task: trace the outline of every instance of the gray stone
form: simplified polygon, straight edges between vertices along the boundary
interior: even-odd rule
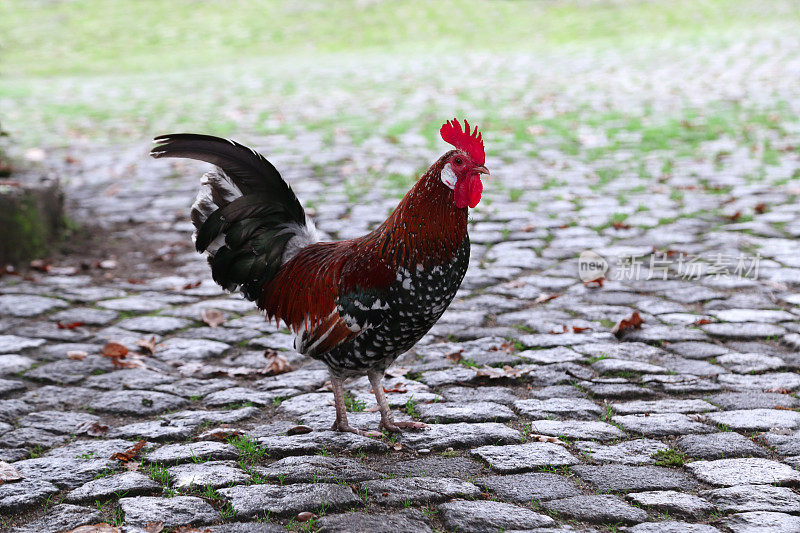
[[[773,409],[776,407],[786,407],[791,408],[800,406],[800,400],[787,394],[783,394],[751,391],[752,392],[726,392],[713,395],[705,398],[710,402],[728,410],[745,409],[755,409],[760,408]]]
[[[256,514],[265,512],[280,515],[293,515],[305,511],[314,511],[324,506],[327,512],[362,503],[361,499],[356,495],[350,487],[336,484],[316,483],[317,484],[263,485],[239,486],[217,490],[221,495],[229,499],[238,516],[251,517]]]
[[[12,465],[27,479],[50,482],[62,489],[73,489],[91,480],[97,475],[107,470],[113,466],[114,462],[104,458],[84,460],[61,457],[40,457],[16,462]]]
[[[333,483],[343,481],[350,483],[380,478],[380,474],[354,459],[329,457],[317,455],[311,456],[293,456],[284,458],[264,467],[255,467],[256,471],[268,479],[283,483],[320,482]]]
[[[715,431],[712,427],[697,421],[684,414],[674,413],[663,413],[665,414],[641,415],[634,415],[616,416],[612,417],[612,421],[623,426],[626,431],[652,437],[656,437],[672,435],[680,435],[694,433],[707,433]]]
[[[380,504],[391,506],[404,506],[429,503],[437,503],[457,497],[474,498],[480,496],[480,489],[471,483],[454,478],[442,477],[409,477],[384,480],[372,480],[363,482],[359,484],[360,489],[370,496],[371,501]]]
[[[46,514],[22,527],[13,529],[13,533],[59,533],[77,528],[79,526],[102,522],[102,517],[101,513],[94,509],[68,504],[58,504],[49,509]]]
[[[233,387],[227,389],[214,392],[206,396],[203,401],[207,406],[214,407],[243,403],[251,403],[258,406],[263,406],[272,405],[275,399],[298,394],[300,392],[295,389],[277,389],[269,391],[259,391],[243,387]]]
[[[540,501],[575,496],[581,493],[569,478],[551,473],[523,473],[499,476],[490,476],[478,479],[477,483],[496,495],[501,499],[516,503],[522,503],[526,504],[532,501]]]
[[[34,428],[27,427],[17,429],[4,433],[2,437],[2,445],[6,447],[27,447],[38,446],[48,448],[62,443],[68,440],[68,435],[58,435],[47,431]]]
[[[211,340],[199,339],[171,338],[161,343],[154,356],[160,360],[169,361],[193,361],[206,359],[220,355],[231,347],[229,344]]]
[[[107,434],[108,437],[137,438],[142,438],[157,441],[177,439],[184,439],[190,436],[194,430],[199,424],[195,425],[189,425],[181,423],[171,422],[167,420],[154,420],[152,421],[135,423],[122,426],[111,429]]]
[[[577,398],[551,398],[546,400],[533,399],[519,400],[515,402],[514,407],[522,416],[533,419],[542,419],[552,415],[560,418],[563,417],[575,419],[595,420],[602,412],[602,408],[591,401],[587,399]]]
[[[285,527],[275,523],[253,522],[249,523],[241,522],[235,522],[209,527],[203,528],[203,533],[284,533],[287,531]]]
[[[638,524],[624,529],[623,531],[630,533],[720,533],[720,530],[710,525],[704,524],[689,523],[681,521],[677,521],[667,520],[669,521],[647,522]]]
[[[512,405],[518,398],[513,391],[506,387],[491,386],[469,387],[463,387],[453,386],[445,388],[441,391],[445,398],[450,402],[491,402],[506,405]]]
[[[403,433],[400,442],[411,449],[418,450],[422,449],[437,450],[451,448],[467,448],[489,444],[508,444],[517,443],[522,440],[521,434],[517,431],[499,423],[479,423],[475,424],[463,423],[455,423],[453,424],[439,424],[431,425],[421,431],[410,431]]]
[[[747,438],[735,432],[722,432],[703,435],[687,435],[679,438],[676,442],[676,446],[690,457],[707,460],[742,457],[766,457],[766,452]]]
[[[734,533],[762,533],[785,532],[793,532],[800,531],[800,517],[784,513],[763,511],[748,512],[733,514],[725,521],[725,525]]]
[[[575,446],[593,460],[597,461],[636,465],[643,464],[652,464],[656,461],[651,457],[656,452],[668,449],[667,445],[659,441],[648,439],[636,439],[621,442],[617,444],[605,445],[592,441],[579,441],[575,442]]]
[[[116,326],[124,329],[146,333],[165,334],[175,330],[185,328],[191,325],[191,321],[180,318],[165,316],[139,316],[125,319],[117,323]]]
[[[796,320],[797,317],[783,310],[753,309],[726,309],[717,311],[713,313],[720,320],[724,322],[735,322],[739,323],[746,322],[753,322],[770,323]]]
[[[156,462],[168,464],[197,461],[236,459],[239,454],[238,449],[230,444],[216,441],[198,441],[189,443],[168,444],[147,453],[144,458],[149,462]]]
[[[99,375],[92,376],[88,377],[84,383],[86,386],[111,390],[144,389],[152,389],[158,386],[174,382],[175,378],[160,372],[145,369],[137,368],[135,369],[124,369]]]
[[[655,394],[653,390],[641,386],[628,383],[588,383],[584,385],[596,398],[632,398],[653,396]]]
[[[62,300],[40,296],[30,295],[24,295],[6,294],[0,296],[0,316],[30,317],[35,316],[56,308],[66,307],[68,304]]]
[[[0,353],[9,354],[30,348],[41,346],[47,342],[43,339],[33,339],[12,335],[0,335]]]
[[[784,360],[779,357],[753,353],[732,353],[717,357],[717,362],[733,372],[744,374],[754,372],[763,372],[769,370],[774,370],[786,366]]]
[[[380,441],[355,434],[330,431],[315,431],[307,434],[291,436],[269,436],[257,438],[257,442],[263,447],[271,457],[283,457],[293,455],[308,455],[317,453],[324,449],[330,452],[349,452],[353,453],[362,450],[366,452],[384,452],[388,450],[388,446]]]
[[[102,326],[107,325],[117,318],[118,313],[111,310],[106,310],[89,307],[72,307],[49,316],[50,319],[66,324],[71,324],[77,322],[81,322],[87,325]]]
[[[751,410],[743,410],[725,411],[712,413],[708,413],[704,416],[712,422],[718,424],[727,426],[735,430],[747,431],[768,430],[773,428],[792,429],[796,429],[800,424],[800,413],[793,411],[769,409],[753,409]]]
[[[53,448],[45,454],[45,457],[59,457],[67,459],[109,459],[113,454],[130,449],[137,442],[119,439],[92,439],[90,440],[76,440],[64,446]]]
[[[168,471],[173,486],[177,488],[183,488],[212,486],[216,488],[233,484],[249,482],[251,476],[240,469],[234,461],[208,461],[199,463],[191,463],[170,467]]]
[[[438,509],[447,530],[469,533],[487,533],[500,530],[520,530],[553,525],[553,519],[545,515],[533,512],[525,508],[501,502],[487,501],[454,501],[438,505]]]
[[[795,483],[800,481],[800,473],[788,465],[762,458],[736,458],[710,461],[698,461],[689,463],[685,466],[700,480],[711,485],[726,486],[749,484]]]
[[[125,521],[127,525],[136,526],[144,526],[152,522],[159,522],[166,528],[186,525],[201,525],[213,523],[219,519],[219,515],[210,505],[200,498],[191,496],[177,496],[169,498],[142,496],[120,498],[119,504],[125,514]]]
[[[638,491],[680,489],[690,489],[696,486],[695,482],[678,470],[654,466],[636,466],[613,464],[599,466],[585,465],[572,466],[572,470],[578,474],[583,480],[593,484],[603,491]]]
[[[676,353],[684,357],[692,359],[703,359],[720,356],[730,352],[727,348],[715,344],[704,342],[699,342],[689,341],[691,342],[673,343],[666,347],[671,351]]]
[[[551,420],[536,420],[531,422],[532,432],[550,436],[565,437],[572,439],[592,439],[603,441],[624,437],[624,433],[614,426],[605,422],[593,421],[565,420],[561,421]]]
[[[0,486],[0,510],[6,512],[10,512],[34,506],[59,492],[59,488],[49,482],[37,479],[24,479],[20,481],[12,483],[5,483]]]
[[[642,400],[611,404],[615,411],[622,415],[638,413],[698,413],[718,410],[715,406],[702,400],[696,399],[663,399],[661,400]]]
[[[123,494],[128,497],[132,496],[153,494],[161,491],[161,486],[150,478],[138,472],[129,471],[90,481],[68,493],[65,498],[66,501],[76,503],[92,502],[96,500],[101,500],[112,497],[118,494]]]
[[[762,511],[795,512],[800,511],[800,496],[790,488],[767,485],[739,485],[735,486],[705,491],[700,494],[714,503],[718,507],[737,512],[748,511]]]
[[[56,433],[79,433],[81,426],[94,424],[100,422],[100,417],[86,413],[63,411],[42,411],[28,414],[19,420],[19,424],[23,426],[50,431]]]
[[[133,390],[111,391],[98,394],[88,405],[97,411],[127,415],[153,415],[185,406],[189,403],[187,399],[165,393],[160,392]]]
[[[526,350],[516,354],[528,362],[538,364],[549,364],[580,361],[585,358],[582,355],[566,347],[560,346],[552,349],[536,350]]]
[[[783,335],[787,331],[783,327],[771,324],[747,322],[748,323],[712,323],[701,326],[701,329],[710,335],[727,339],[764,339],[770,337]]]
[[[591,365],[598,373],[603,374],[622,372],[647,373],[664,373],[668,370],[665,367],[644,362],[623,359],[605,358],[595,362]]]
[[[547,501],[543,503],[545,508],[565,516],[579,520],[596,523],[602,523],[607,522],[628,524],[641,522],[647,520],[647,514],[644,510],[631,506],[616,496],[606,495],[589,495],[587,496],[576,496],[568,498]]]
[[[638,504],[661,512],[665,511],[670,514],[686,516],[697,517],[712,510],[715,507],[707,501],[695,495],[669,490],[664,491],[648,491],[629,494],[628,498]]]
[[[13,392],[17,392],[21,390],[25,390],[26,386],[23,382],[18,380],[0,379],[0,396],[4,396],[8,394]]]
[[[25,371],[34,364],[34,360],[28,357],[15,354],[6,354],[4,355],[0,355],[0,375],[10,375]]]
[[[428,524],[424,514],[420,511],[415,509],[409,509],[393,514],[378,514],[358,512],[343,513],[336,515],[328,515],[321,518],[319,522],[319,533],[338,533],[342,532],[355,533],[393,533],[402,532],[429,533],[433,532]]]
[[[417,459],[403,461],[389,460],[380,467],[381,471],[394,476],[436,477],[434,476],[472,478],[483,472],[483,466],[479,463],[464,457],[444,457],[437,455],[430,455]]]
[[[445,403],[419,404],[417,408],[420,414],[420,419],[424,422],[442,423],[461,422],[501,422],[513,420],[517,418],[514,412],[506,406],[490,402],[472,402],[470,403]]]
[[[95,356],[89,356],[79,361],[67,359],[41,365],[26,372],[25,377],[32,379],[59,384],[75,384],[81,381],[92,373],[110,371],[114,369],[110,359],[105,357]]]
[[[488,463],[494,471],[501,473],[509,473],[526,471],[545,466],[554,466],[573,465],[579,462],[562,446],[554,443],[544,442],[534,442],[524,444],[500,446],[483,446],[472,450],[471,454],[482,459]]]
[[[31,389],[21,396],[22,399],[35,405],[40,408],[60,409],[65,410],[69,408],[80,407],[84,406],[93,396],[97,394],[97,391],[82,387],[74,387],[50,385],[46,385],[37,388]]]

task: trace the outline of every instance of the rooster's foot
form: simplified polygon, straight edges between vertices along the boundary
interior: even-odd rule
[[[331,430],[336,431],[353,433],[361,436],[370,437],[379,437],[383,435],[380,432],[367,430],[358,429],[353,427],[346,423],[336,422],[332,425]]]
[[[409,421],[402,421],[398,422],[382,420],[379,427],[386,430],[391,433],[401,433],[403,429],[423,429],[427,427],[427,425],[421,422]]]

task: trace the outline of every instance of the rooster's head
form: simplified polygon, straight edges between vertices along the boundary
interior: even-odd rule
[[[480,174],[490,174],[485,165],[485,153],[481,135],[476,126],[472,132],[466,118],[464,122],[464,130],[456,118],[443,124],[440,130],[441,138],[456,148],[448,156],[445,164],[441,171],[441,182],[454,191],[454,200],[456,207],[461,208],[468,206],[474,208],[480,201],[483,188]]]

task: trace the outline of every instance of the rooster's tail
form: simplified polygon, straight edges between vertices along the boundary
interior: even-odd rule
[[[303,248],[319,240],[314,224],[307,216],[295,194],[272,164],[259,153],[236,142],[211,136],[192,134],[174,134],[157,137],[154,141],[159,144],[150,152],[153,157],[178,157],[200,160],[216,165],[216,169],[203,175],[200,190],[191,210],[191,219],[196,229],[193,237],[198,252],[206,252],[214,280],[227,290],[240,289],[248,300],[257,300],[264,285],[273,279],[281,266]]]

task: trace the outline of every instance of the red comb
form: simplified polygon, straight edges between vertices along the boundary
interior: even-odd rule
[[[482,166],[485,162],[485,153],[481,135],[476,125],[473,132],[470,132],[470,127],[466,119],[464,119],[464,132],[458,119],[454,119],[443,124],[440,130],[440,135],[444,141],[467,153],[474,161],[477,165]]]

